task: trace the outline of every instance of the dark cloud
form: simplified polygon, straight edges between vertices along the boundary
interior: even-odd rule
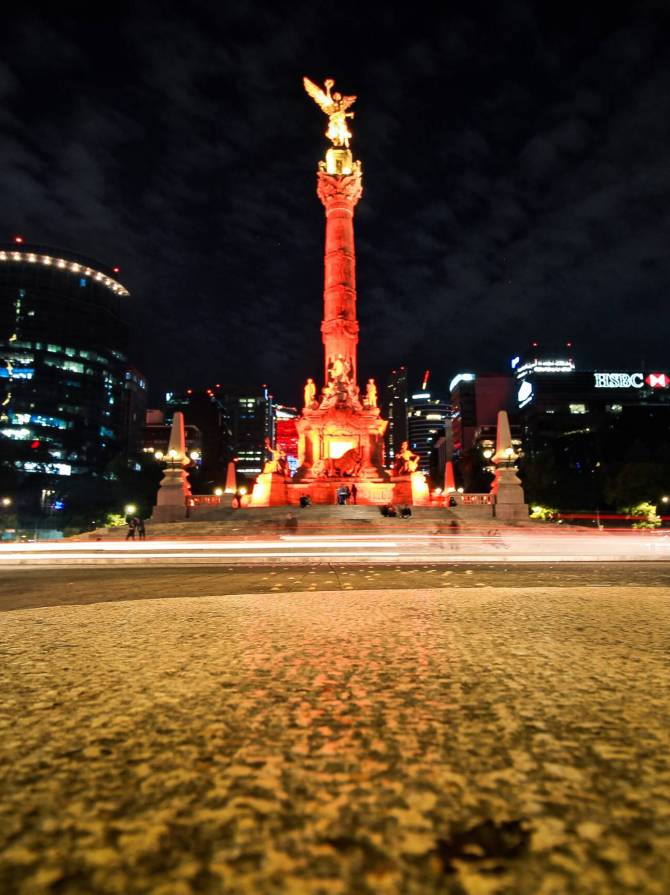
[[[670,67],[667,56],[668,16],[664,4],[613,5],[605,15],[556,3],[514,2],[457,7],[363,5],[344,20],[340,8],[317,4],[137,4],[70,17],[47,5],[14,15],[3,32],[0,71],[0,166],[5,227],[36,241],[59,244],[120,265],[131,291],[132,357],[160,390],[227,380],[266,382],[285,400],[298,400],[301,380],[320,373],[323,213],[314,191],[316,162],[324,150],[324,120],[302,91],[300,78],[334,76],[344,90],[358,92],[354,147],[364,165],[365,191],[357,213],[361,373],[380,375],[403,361],[418,375],[429,366],[443,387],[458,368],[498,369],[530,339],[574,338],[583,364],[667,363],[670,199]]]

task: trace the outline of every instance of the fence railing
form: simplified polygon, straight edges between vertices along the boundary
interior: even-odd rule
[[[456,500],[456,505],[471,506],[487,506],[493,504],[493,495],[489,493],[463,493],[455,492],[449,495],[450,499],[452,497]]]

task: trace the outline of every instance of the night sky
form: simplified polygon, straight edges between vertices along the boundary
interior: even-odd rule
[[[406,362],[414,384],[429,366],[439,391],[458,370],[500,370],[534,338],[543,343],[572,339],[579,367],[670,369],[670,7],[667,3],[583,4],[507,0],[503,3],[373,4],[220,2],[212,3],[23,6],[3,21],[0,62],[0,200],[6,235],[68,248],[121,266],[132,328],[131,359],[150,379],[154,404],[164,390],[222,382],[267,383],[279,401],[298,402],[306,376],[322,374],[323,209],[315,194],[316,167],[326,148],[325,117],[303,91],[301,79],[336,78],[336,89],[357,95],[353,150],[364,166],[364,195],[356,212],[361,381]]]

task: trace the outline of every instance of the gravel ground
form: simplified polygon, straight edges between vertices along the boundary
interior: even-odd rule
[[[530,586],[448,586],[390,589],[293,591],[285,580],[271,593],[192,596],[16,609],[0,617],[0,891],[9,895],[196,895],[386,895],[445,893],[532,895],[666,893],[670,890],[670,722],[668,706],[669,587],[537,586]]]

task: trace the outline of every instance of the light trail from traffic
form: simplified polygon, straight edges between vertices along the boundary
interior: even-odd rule
[[[250,538],[159,540],[144,542],[120,541],[68,541],[1,544],[0,549],[0,568],[55,565],[108,564],[204,564],[295,563],[336,561],[340,563],[383,562],[452,564],[474,562],[514,563],[529,562],[577,562],[670,561],[670,535],[665,532],[580,532],[512,530],[498,529],[490,532],[448,534],[348,535],[280,535],[274,538]]]

